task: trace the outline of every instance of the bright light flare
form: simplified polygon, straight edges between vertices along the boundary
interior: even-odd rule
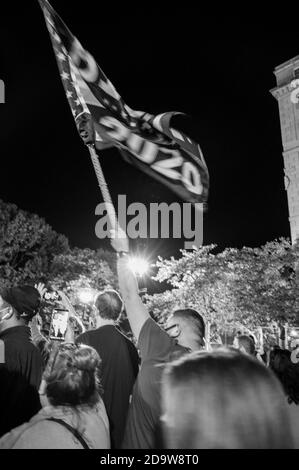
[[[289,334],[289,336],[297,338],[299,335],[299,329],[292,329]]]
[[[132,257],[128,259],[128,264],[131,270],[138,276],[142,276],[146,274],[149,270],[150,266],[147,260],[143,258],[137,257]]]
[[[92,289],[86,288],[87,289],[82,289],[78,291],[78,298],[81,303],[88,304],[93,302],[95,297],[95,293]]]

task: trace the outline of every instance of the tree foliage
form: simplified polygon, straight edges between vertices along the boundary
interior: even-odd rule
[[[279,321],[284,318],[291,322],[297,321],[298,311],[298,285],[296,281],[296,267],[299,261],[299,246],[292,246],[288,240],[281,238],[265,245],[260,248],[249,248],[245,247],[241,249],[229,248],[215,255],[215,245],[203,246],[196,250],[190,251],[182,250],[181,258],[168,260],[159,258],[157,265],[158,271],[155,280],[162,282],[166,281],[173,288],[161,294],[147,296],[147,303],[154,316],[162,320],[174,309],[180,307],[192,307],[201,313],[208,321],[216,323],[220,329],[237,328],[241,326],[251,329],[255,329],[260,326],[268,325],[273,321]]]
[[[56,256],[69,251],[69,245],[66,237],[55,232],[42,218],[19,209],[13,204],[7,204],[0,200],[0,286],[7,286],[25,283],[33,283],[45,273],[49,272],[53,260]]]
[[[19,209],[13,204],[7,204],[0,200],[0,286],[11,286],[23,283],[33,284],[41,281],[56,289],[64,290],[73,297],[78,289],[88,287],[100,290],[107,286],[116,287],[116,275],[112,271],[108,263],[112,264],[114,254],[103,250],[96,251],[88,249],[70,248],[68,240],[65,236],[57,233],[40,217]]]
[[[68,296],[71,302],[77,310],[85,311],[88,307],[80,302],[79,292],[83,289],[90,289],[94,291],[100,291],[106,288],[116,288],[117,284],[117,280],[116,276],[109,267],[108,263],[101,258],[101,252],[97,252],[90,249],[83,249],[75,248],[64,254],[57,255],[54,259],[52,263],[48,278],[49,283],[54,290],[63,290]]]

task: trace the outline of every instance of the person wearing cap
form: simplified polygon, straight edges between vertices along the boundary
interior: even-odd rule
[[[2,353],[0,361],[0,437],[17,426],[31,419],[41,408],[38,391],[43,370],[43,361],[40,352],[31,342],[31,333],[27,323],[37,314],[40,303],[40,294],[34,287],[27,285],[0,290],[0,340]]]

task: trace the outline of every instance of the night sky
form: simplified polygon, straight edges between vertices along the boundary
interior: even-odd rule
[[[204,220],[204,244],[216,243],[221,248],[230,247],[257,246],[281,236],[290,237],[286,193],[284,189],[282,147],[277,103],[269,91],[275,84],[274,67],[299,54],[299,35],[293,24],[287,34],[277,33],[279,18],[266,20],[256,16],[205,16],[196,8],[176,8],[163,11],[146,8],[100,10],[98,1],[68,2],[52,0],[52,4],[86,49],[91,52],[130,108],[157,114],[168,111],[181,111],[189,116],[176,121],[178,127],[200,143],[209,169],[211,185],[208,211]],[[96,238],[94,228],[98,218],[94,213],[96,205],[102,201],[88,153],[78,135],[63,89],[47,29],[37,0],[2,10],[0,22],[0,77],[6,82],[6,105],[0,105],[0,140],[1,162],[0,198],[41,216],[57,231],[66,235],[72,244],[81,247],[109,247],[109,243]],[[123,161],[117,150],[111,149],[102,152],[102,164],[114,202],[119,194],[126,194],[129,202],[170,202],[179,200],[168,189]],[[135,242],[135,248],[147,251],[152,257],[178,255],[178,249],[183,247],[183,240],[143,240]]]

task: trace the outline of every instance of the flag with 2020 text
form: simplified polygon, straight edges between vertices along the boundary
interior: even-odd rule
[[[199,145],[180,131],[171,127],[171,120],[173,116],[181,113],[171,112],[164,113],[156,116],[140,111],[135,111],[127,106],[111,82],[100,68],[91,54],[83,48],[79,41],[70,31],[52,7],[47,0],[39,0],[46,20],[62,81],[78,130],[85,143],[93,143],[98,150],[113,146],[117,147],[120,151],[122,156],[131,164],[167,186],[184,200],[195,203],[202,203],[207,201],[209,188],[209,173],[202,152]]]

